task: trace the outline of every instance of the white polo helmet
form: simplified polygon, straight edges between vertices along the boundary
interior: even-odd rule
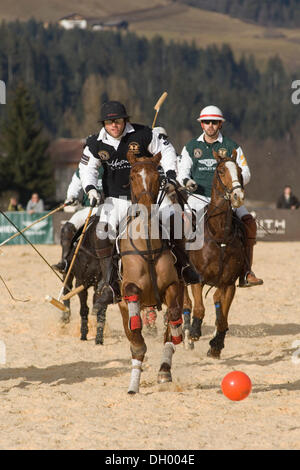
[[[213,105],[208,105],[210,106],[207,106],[201,110],[199,118],[197,120],[201,122],[201,121],[206,120],[212,120],[225,121],[222,111],[217,107]]]

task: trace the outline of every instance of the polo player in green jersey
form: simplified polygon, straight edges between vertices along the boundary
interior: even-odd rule
[[[199,137],[193,139],[185,145],[182,151],[178,167],[178,181],[197,196],[190,195],[188,203],[191,208],[199,211],[205,207],[210,201],[213,179],[217,163],[213,155],[213,151],[228,157],[232,156],[233,149],[237,151],[237,156],[236,161],[242,172],[243,185],[245,186],[250,180],[251,174],[245,157],[241,147],[236,142],[221,134],[222,125],[225,120],[222,111],[216,106],[211,105],[205,107],[201,112],[198,120],[201,124],[203,132]],[[263,284],[263,280],[256,277],[252,270],[253,252],[253,248],[256,241],[256,222],[244,205],[234,211],[237,216],[244,224],[246,231],[246,252],[248,264],[244,274],[240,279],[240,287],[249,287]]]

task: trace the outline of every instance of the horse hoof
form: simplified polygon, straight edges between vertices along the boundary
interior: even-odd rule
[[[87,341],[87,336],[81,336],[80,340],[83,341]]]
[[[128,390],[128,394],[131,395],[135,395],[137,392],[133,390]]]
[[[159,385],[160,384],[167,383],[169,382],[172,382],[172,377],[171,372],[165,371],[161,371],[163,372],[159,372],[157,381]]]
[[[215,348],[210,348],[207,353],[207,356],[210,357],[214,358],[215,359],[220,359],[221,351],[219,350],[213,349]]]
[[[101,344],[99,345],[103,345],[104,342],[102,337],[96,337],[95,340],[95,344],[97,345]]]
[[[193,334],[191,334],[190,337],[192,341],[199,341],[199,340],[201,336],[200,334],[200,336]]]

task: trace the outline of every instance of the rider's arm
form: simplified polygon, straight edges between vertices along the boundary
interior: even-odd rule
[[[240,146],[236,149],[237,153],[237,157],[236,161],[238,165],[241,169],[242,170],[243,184],[244,186],[249,183],[251,176],[250,170],[243,152]]]
[[[97,154],[95,143],[92,138],[88,139],[85,147],[84,148],[82,157],[79,166],[80,176],[83,188],[86,193],[92,189],[97,189],[99,171],[99,167],[102,165],[100,158]]]
[[[186,182],[191,179],[191,170],[193,162],[186,148],[187,147],[184,147],[179,158],[178,165],[178,180],[180,184],[185,185]]]
[[[78,199],[83,188],[82,189],[82,184],[81,180],[79,176],[79,170],[77,169],[74,173],[71,181],[68,188],[67,193],[67,199],[69,200],[74,199],[74,200]]]
[[[161,154],[161,159],[160,164],[163,169],[166,176],[172,179],[176,180],[177,170],[177,157],[176,152],[172,144],[169,142],[167,137],[163,135],[156,132],[152,132],[152,139],[148,147],[149,152],[154,155],[160,152]]]

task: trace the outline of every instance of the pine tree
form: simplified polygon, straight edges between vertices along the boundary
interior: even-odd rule
[[[38,192],[41,198],[51,198],[54,194],[54,182],[52,164],[46,154],[49,142],[46,138],[42,136],[42,128],[37,121],[37,112],[34,104],[27,90],[22,83],[16,89],[12,96],[8,100],[6,118],[0,128],[0,177],[1,191],[10,189],[18,191],[21,200],[24,201],[28,199],[32,192]]]

